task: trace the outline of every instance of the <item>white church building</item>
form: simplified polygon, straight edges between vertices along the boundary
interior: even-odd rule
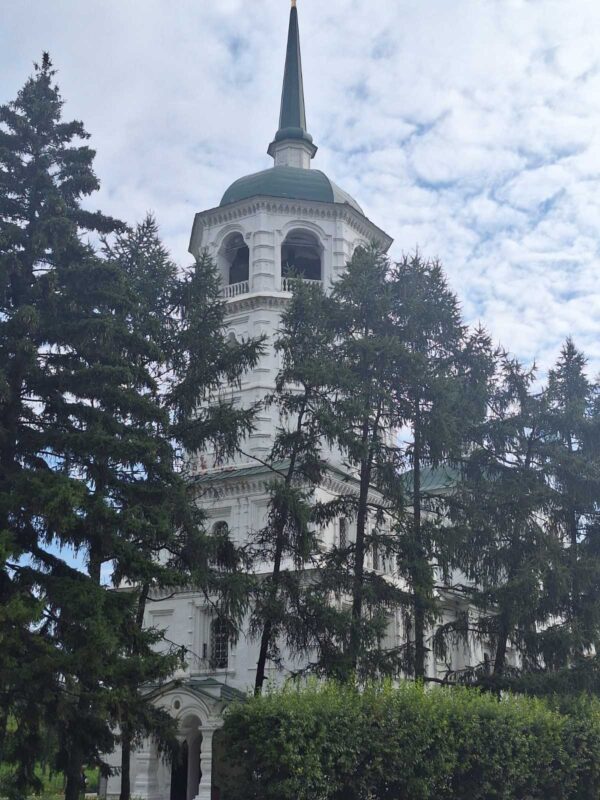
[[[227,335],[239,339],[264,335],[272,344],[282,310],[291,297],[288,264],[292,264],[308,280],[320,282],[326,291],[337,279],[357,246],[374,242],[387,252],[392,243],[391,237],[366,217],[359,203],[311,164],[318,150],[306,128],[297,10],[292,0],[279,124],[279,128],[267,150],[274,163],[269,169],[237,179],[225,192],[218,206],[195,214],[189,250],[195,258],[206,248],[219,266],[227,312]],[[236,644],[231,643],[202,594],[189,589],[149,603],[145,624],[165,630],[167,639],[186,648],[188,662],[175,681],[156,693],[155,702],[177,719],[184,753],[180,763],[171,765],[161,760],[151,740],[132,756],[131,795],[142,800],[221,800],[217,762],[219,731],[227,704],[253,690],[259,642],[241,634]],[[211,470],[208,456],[194,456],[189,464],[201,484],[211,490],[202,492],[202,502],[211,525],[227,525],[234,542],[240,544],[266,524],[269,498],[266,486],[272,474],[259,463],[269,459],[277,422],[268,409],[258,416],[257,426],[234,461]],[[269,346],[256,368],[246,375],[237,394],[242,405],[251,405],[273,391],[278,368],[277,354]],[[457,646],[450,663],[438,664],[432,656],[428,668],[432,675],[448,666],[458,670],[483,657],[473,644]],[[332,464],[319,491],[329,497],[353,491],[351,480],[344,480],[342,463]],[[352,537],[352,521],[339,520],[322,533],[325,544],[339,542],[342,535]],[[394,565],[371,555],[366,566],[394,577]],[[121,778],[116,774],[103,787],[104,796],[118,798]],[[390,647],[400,643],[401,618],[390,624]],[[285,681],[286,671],[272,666],[267,673],[273,682]],[[445,614],[448,620],[456,613],[449,595]],[[111,763],[118,769],[121,753],[111,755]]]

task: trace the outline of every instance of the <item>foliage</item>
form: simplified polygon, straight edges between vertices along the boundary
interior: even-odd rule
[[[397,392],[404,435],[408,438],[404,455],[410,470],[404,477],[408,508],[408,513],[391,497],[390,507],[398,540],[398,567],[400,576],[406,579],[410,594],[411,619],[403,641],[403,665],[406,672],[422,680],[427,674],[429,631],[440,615],[436,583],[441,579],[447,582],[450,565],[449,539],[446,528],[447,502],[443,492],[435,492],[425,486],[425,474],[442,466],[453,471],[455,476],[469,447],[473,429],[485,417],[489,378],[494,368],[494,355],[488,335],[481,328],[470,333],[462,321],[457,298],[449,289],[439,262],[425,261],[417,254],[410,258],[406,257],[392,268],[390,279],[394,300],[393,311],[398,335],[409,353],[404,369],[397,376]]]
[[[454,588],[476,611],[468,618],[458,619],[447,626],[468,636],[473,636],[491,648],[490,676],[486,675],[487,664],[473,665],[481,680],[498,679],[508,667],[508,654],[510,647],[526,661],[535,648],[536,626],[546,624],[554,607],[548,601],[560,573],[556,569],[561,552],[557,540],[544,526],[543,515],[548,503],[548,490],[544,472],[543,400],[530,391],[536,375],[524,371],[517,362],[501,354],[491,377],[487,416],[474,426],[470,451],[463,464],[461,479],[449,504],[451,525],[448,530],[454,549],[452,560],[453,566],[462,579]]]
[[[208,536],[180,455],[210,450],[215,463],[234,452],[241,436],[252,429],[253,409],[235,409],[230,397],[221,396],[222,384],[234,385],[259,356],[258,342],[226,343],[223,326],[224,310],[216,268],[207,255],[181,276],[161,243],[152,217],[131,231],[113,219],[83,210],[81,200],[99,187],[92,169],[94,151],[79,142],[89,137],[80,122],[62,122],[62,101],[47,54],[14,102],[0,108],[0,538],[0,760],[16,765],[11,793],[20,798],[28,787],[40,788],[35,766],[45,731],[53,732],[56,749],[53,767],[66,773],[66,800],[77,798],[83,763],[107,769],[104,758],[121,738],[127,750],[147,734],[156,737],[161,748],[175,746],[175,722],[153,706],[141,686],[163,683],[181,662],[181,648],[156,649],[161,633],[143,627],[145,607],[152,593],[190,583],[223,599],[229,573],[237,567],[239,557],[224,536]],[[224,611],[235,619],[246,600],[235,580]],[[111,592],[102,584],[104,570],[129,591]],[[106,237],[101,253],[85,237],[89,232]],[[86,569],[70,566],[64,551],[78,554]],[[122,800],[128,800],[129,789],[123,780]]]
[[[589,800],[600,797],[599,771],[600,755],[600,703],[585,696],[563,705],[507,695],[498,701],[491,695],[464,688],[424,690],[419,683],[369,685],[362,693],[347,685],[329,683],[281,692],[272,692],[229,708],[224,729],[228,757],[236,766],[236,781],[225,789],[230,800],[261,798],[265,800],[378,800],[385,797],[400,800],[503,800],[526,799]]]
[[[510,686],[535,694],[583,689],[596,691],[598,633],[600,629],[600,603],[598,529],[600,514],[600,472],[597,401],[598,389],[585,375],[585,357],[567,340],[545,387],[535,387],[536,375],[503,353],[497,360],[488,395],[489,409],[485,419],[473,426],[472,444],[463,465],[461,478],[448,502],[451,523],[446,529],[454,550],[451,562],[459,578],[452,589],[471,606],[471,614],[455,619],[438,632],[438,639],[452,631],[474,637],[491,649],[489,663],[472,665],[459,679],[503,688]]]
[[[38,765],[36,768],[36,774],[39,779],[41,788],[39,793],[30,795],[31,800],[62,800],[64,797],[64,775],[52,772]],[[84,770],[86,777],[86,793],[94,793],[98,791],[99,781],[99,770],[86,768]],[[5,777],[10,778],[10,772],[6,768],[0,767],[0,797],[4,796],[3,789],[3,780]]]
[[[459,461],[466,447],[471,426],[485,414],[485,390],[494,359],[488,337],[479,330],[470,335],[461,321],[457,299],[448,289],[439,263],[423,261],[418,254],[394,265],[377,248],[357,248],[328,297],[321,289],[296,283],[293,299],[283,316],[277,345],[284,358],[272,400],[285,424],[278,432],[270,465],[285,458],[285,479],[272,481],[272,512],[286,489],[285,514],[273,513],[258,543],[275,564],[274,574],[260,584],[264,593],[276,579],[280,590],[278,603],[270,602],[280,621],[275,629],[294,653],[309,654],[309,669],[317,673],[348,678],[407,672],[422,678],[426,673],[426,632],[437,616],[435,564],[441,571],[448,558],[441,513],[432,513],[435,498],[422,489],[422,472],[450,460]],[[266,540],[293,508],[296,513],[297,529],[306,533],[295,542],[282,537],[284,526],[279,525],[279,547],[267,553]],[[345,475],[348,492],[316,495],[315,490],[331,466]],[[402,608],[414,624],[406,625],[403,642],[391,641],[390,623]],[[281,553],[291,557],[291,568],[280,573]],[[326,545],[319,538],[319,531],[338,531]],[[262,646],[257,685],[263,681],[265,650]],[[406,580],[405,587],[388,579],[391,573]],[[260,595],[255,618],[265,617]],[[398,441],[398,428],[409,434],[409,441]],[[342,524],[351,536],[341,537]],[[410,465],[410,476],[400,475]],[[268,657],[278,656],[272,646]]]
[[[0,107],[0,557],[0,605],[2,609],[0,636],[0,759],[17,764],[13,789],[21,797],[27,785],[36,785],[35,758],[43,746],[43,723],[54,717],[66,695],[64,676],[77,670],[77,661],[67,647],[56,647],[57,624],[68,587],[82,600],[82,576],[56,555],[56,544],[78,549],[86,541],[82,516],[86,493],[85,484],[68,470],[69,450],[63,439],[77,440],[76,424],[67,411],[71,375],[82,372],[86,355],[102,340],[110,312],[116,308],[119,280],[109,265],[100,263],[84,236],[109,233],[122,227],[116,220],[82,209],[81,201],[99,187],[92,166],[94,152],[84,143],[88,136],[81,122],[62,122],[62,98],[53,82],[54,72],[47,53],[12,103]],[[101,623],[103,600],[101,589],[89,583],[85,601],[96,608],[94,624]],[[9,715],[18,723],[7,737]],[[93,369],[87,369],[88,382],[98,379]],[[95,669],[104,655],[97,651]],[[75,406],[80,420],[84,408]],[[74,601],[73,612],[83,611]]]
[[[544,394],[547,410],[544,421],[545,433],[545,470],[550,491],[546,526],[562,546],[561,572],[563,579],[555,613],[556,623],[542,637],[540,657],[549,669],[563,669],[575,660],[582,661],[582,657],[598,651],[600,644],[600,384],[591,382],[586,376],[586,357],[576,348],[572,340],[567,339],[548,378],[548,384]]]
[[[272,563],[272,572],[254,583],[250,630],[260,641],[255,686],[257,694],[262,690],[267,659],[276,664],[280,664],[280,643],[284,642],[291,653],[305,655],[316,640],[311,638],[306,612],[306,599],[310,589],[305,569],[313,568],[322,547],[315,519],[315,489],[321,481],[325,467],[323,430],[319,420],[328,402],[328,368],[334,338],[326,322],[333,306],[320,287],[296,281],[292,301],[283,314],[275,348],[282,360],[274,392],[265,403],[277,408],[280,420],[268,464],[273,473],[268,488],[270,499],[267,523],[254,538],[251,545],[253,561]]]

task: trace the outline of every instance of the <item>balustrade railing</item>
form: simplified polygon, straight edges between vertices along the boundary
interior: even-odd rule
[[[224,297],[228,299],[236,297],[243,294],[247,294],[249,291],[249,281],[243,281],[236,283],[227,285],[222,287],[222,293]]]
[[[294,284],[300,281],[307,284],[320,285],[322,281],[318,280],[295,277],[282,277],[282,291],[287,292],[292,292],[293,290]]]
[[[226,299],[231,299],[249,293],[250,289],[249,280],[222,286],[221,294]],[[281,282],[281,291],[292,293],[295,282],[302,281],[303,283],[319,285],[322,283],[320,280],[308,279],[297,277],[282,277]]]

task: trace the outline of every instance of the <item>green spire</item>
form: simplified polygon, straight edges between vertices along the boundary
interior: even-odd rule
[[[295,3],[292,2],[289,26],[279,122],[279,128],[269,148],[269,154],[274,155],[276,143],[286,140],[301,140],[307,143],[311,151],[311,158],[317,152],[312,139],[306,128],[306,120],[301,57],[298,18],[298,13]]]

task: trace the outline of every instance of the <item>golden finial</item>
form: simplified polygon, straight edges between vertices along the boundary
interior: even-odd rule
[[[291,0],[291,4],[292,8],[295,8],[296,6],[296,0]]]

